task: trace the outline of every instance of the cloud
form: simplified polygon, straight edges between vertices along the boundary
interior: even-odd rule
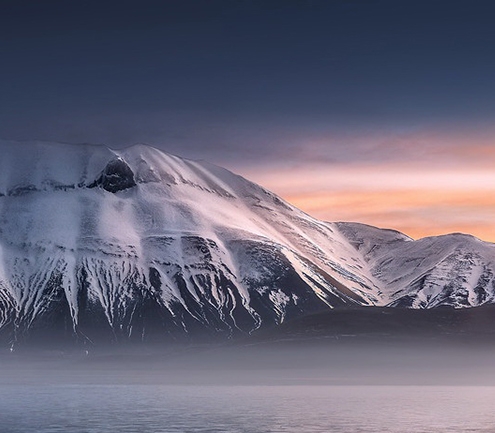
[[[357,221],[381,227],[398,229],[415,238],[454,232],[465,232],[486,240],[495,241],[495,225],[492,220],[495,213],[495,172],[489,163],[494,154],[493,149],[482,147],[483,152],[468,155],[463,166],[441,166],[423,164],[419,162],[401,163],[389,162],[378,164],[311,164],[294,167],[280,167],[273,171],[255,170],[244,173],[250,178],[279,194],[287,200],[313,216],[328,221]],[[458,165],[466,150],[459,148]]]
[[[391,228],[399,230],[414,238],[456,232],[460,232],[472,234],[484,240],[495,241],[495,226],[492,221],[495,213],[495,195],[486,191],[466,190],[462,191],[438,189],[434,190],[425,188],[414,190],[375,190],[371,191],[355,190],[324,192],[314,194],[286,195],[287,200],[314,216],[327,221],[353,221],[365,223],[384,228]]]

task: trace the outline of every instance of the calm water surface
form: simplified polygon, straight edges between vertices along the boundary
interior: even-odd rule
[[[283,432],[429,432],[493,432],[495,428],[495,387],[423,386],[204,386],[138,385],[3,385],[0,389],[0,429],[3,433],[34,432],[44,433],[61,432],[67,433],[78,432],[230,432],[234,433]]]

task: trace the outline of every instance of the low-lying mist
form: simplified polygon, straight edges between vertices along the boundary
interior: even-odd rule
[[[51,351],[26,350],[12,353],[4,351],[0,358],[0,384],[144,384],[197,385],[495,385],[495,377],[492,373],[495,348],[491,345],[480,344],[461,339],[449,340],[408,338],[370,339],[342,335],[339,339],[323,339],[308,341],[276,341],[253,344],[235,343],[200,346],[177,345],[168,347],[122,347],[109,350],[87,350]]]

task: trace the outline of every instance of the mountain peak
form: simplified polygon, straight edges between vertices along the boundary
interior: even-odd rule
[[[51,338],[55,329],[67,338],[87,342],[117,340],[159,341],[206,334],[229,336],[248,333],[304,315],[335,308],[374,306],[405,306],[409,308],[428,308],[444,305],[466,307],[495,302],[495,246],[464,236],[453,235],[415,241],[398,232],[352,223],[328,223],[316,220],[265,189],[225,169],[207,163],[183,159],[142,144],[115,151],[103,146],[15,142],[0,142],[0,273],[0,341],[17,342],[43,334]]]
[[[117,150],[96,146],[36,143],[26,144],[2,143],[4,172],[0,185],[7,193],[1,200],[0,276],[1,328],[11,340],[61,323],[75,335],[84,340],[95,323],[113,338],[149,339],[154,335],[189,335],[199,329],[222,334],[248,333],[262,326],[278,323],[303,313],[347,305],[367,305],[378,301],[373,279],[355,270],[350,258],[355,250],[342,235],[328,224],[315,220],[268,191],[224,169],[209,164],[180,158],[143,145]]]

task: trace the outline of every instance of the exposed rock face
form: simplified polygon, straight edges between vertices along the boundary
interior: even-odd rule
[[[99,177],[89,186],[90,188],[98,186],[101,187],[107,191],[114,193],[136,186],[136,183],[134,179],[134,174],[129,166],[122,159],[118,158],[109,162]]]

